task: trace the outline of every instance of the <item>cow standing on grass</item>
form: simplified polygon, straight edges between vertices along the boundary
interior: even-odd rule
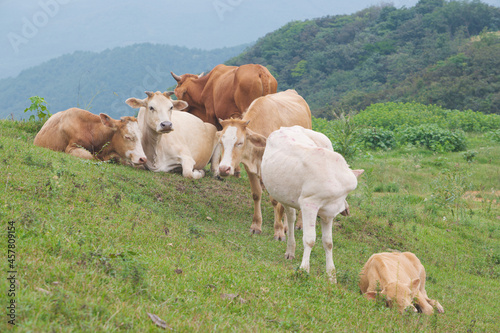
[[[256,98],[277,92],[277,81],[265,67],[257,64],[249,64],[238,67],[234,66],[227,66],[222,64],[217,66],[205,75],[184,74],[179,76],[171,72],[172,76],[177,82],[177,86],[175,89],[175,95],[180,100],[184,100],[190,105],[184,110],[215,126],[218,130],[222,129],[218,119],[226,120],[230,118],[239,119],[249,106]]]
[[[279,93],[266,95],[253,101],[241,119],[220,120],[223,129],[218,133],[221,145],[221,159],[219,167],[220,176],[236,175],[240,163],[243,164],[248,175],[254,204],[254,213],[251,228],[252,233],[261,234],[262,228],[261,197],[262,193],[261,178],[261,163],[267,137],[274,131],[283,126],[290,126],[297,125],[311,129],[311,114],[307,102],[294,90],[289,90]],[[284,234],[278,207],[275,206],[275,239],[284,240]]]
[[[323,245],[326,255],[326,272],[332,281],[336,283],[336,275],[332,252],[333,245],[332,238],[332,229],[333,219],[340,213],[348,213],[347,195],[357,187],[357,177],[362,174],[364,170],[351,170],[343,157],[323,144],[327,139],[323,134],[302,128],[298,126],[292,127],[283,127],[269,135],[262,161],[261,169],[263,182],[270,195],[284,206],[288,225],[288,232],[287,249],[285,255],[287,259],[294,259],[296,245],[294,235],[295,209],[301,209],[302,216],[304,252],[300,268],[309,272],[310,266],[310,254],[316,238],[316,219],[319,214],[321,218],[322,238]]]
[[[396,252],[389,253],[385,252],[372,255],[365,264],[360,274],[360,279],[359,286],[361,291],[367,299],[375,299],[378,292],[386,296],[388,305],[391,306],[395,303],[401,313],[407,308],[417,312],[417,308],[413,304],[415,299],[415,305],[424,313],[429,315],[433,313],[433,308],[436,308],[439,313],[443,313],[444,309],[438,301],[430,299],[427,295],[425,288],[426,274],[425,269],[418,258],[411,252],[400,253]]]
[[[124,164],[142,165],[146,163],[147,159],[141,144],[141,134],[135,117],[123,117],[118,121],[103,113],[98,116],[88,111],[76,108],[71,108],[52,115],[37,134],[34,140],[34,145],[58,151],[63,151],[74,156],[86,159],[96,159],[104,161],[112,159],[118,159]]]
[[[181,169],[183,177],[198,179],[205,175],[204,167],[212,160],[213,175],[218,176],[218,164],[219,154],[216,126],[204,122],[198,118],[188,113],[180,111],[189,105],[184,101],[170,99],[173,92],[160,93],[146,92],[147,98],[143,99],[131,98],[127,99],[126,103],[133,108],[140,108],[138,119],[140,129],[142,133],[142,144],[148,158],[145,168],[157,172],[173,172]]]

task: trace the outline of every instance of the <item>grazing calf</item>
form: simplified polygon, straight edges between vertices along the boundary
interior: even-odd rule
[[[263,182],[270,195],[283,205],[287,216],[288,231],[287,249],[285,255],[287,259],[294,259],[296,245],[294,235],[295,209],[301,209],[303,224],[303,234],[304,252],[300,268],[309,272],[310,265],[309,261],[311,251],[316,239],[316,219],[319,214],[321,218],[322,240],[326,255],[326,271],[331,281],[336,282],[336,274],[332,254],[332,226],[334,217],[340,213],[347,213],[348,206],[346,200],[347,195],[357,187],[357,177],[362,174],[363,170],[351,170],[343,157],[331,149],[331,145],[325,148],[326,137],[322,134],[296,126],[292,127],[284,127],[274,132],[268,137],[265,151],[263,156],[261,168]]]
[[[141,134],[135,117],[123,117],[119,120],[115,120],[102,113],[98,116],[84,110],[76,108],[71,108],[52,115],[44,125],[34,139],[34,145],[47,148],[57,151],[62,151],[81,158],[90,159],[96,158],[105,161],[115,158],[119,158],[122,163],[138,165],[146,163],[147,159],[141,144]]]
[[[140,108],[138,119],[140,129],[142,133],[142,144],[148,158],[145,168],[157,172],[173,172],[181,169],[183,177],[198,179],[203,177],[205,173],[203,169],[212,159],[212,168],[214,175],[218,176],[218,140],[216,134],[216,127],[186,112],[178,111],[187,107],[186,101],[173,100],[170,98],[171,92],[159,93],[146,92],[147,98],[142,100],[135,98],[130,98],[125,102],[133,108]]]
[[[425,288],[426,275],[425,270],[419,259],[411,252],[400,253],[396,252],[389,253],[385,252],[372,255],[365,264],[360,274],[360,279],[359,286],[361,291],[367,299],[374,299],[378,291],[387,297],[388,306],[392,306],[395,301],[398,309],[401,313],[409,306],[414,312],[418,311],[413,304],[414,300],[418,308],[424,313],[429,315],[433,313],[434,306],[440,314],[445,311],[438,301],[430,299],[427,295]]]
[[[251,228],[251,233],[260,234],[262,229],[261,196],[262,192],[260,168],[267,135],[283,126],[299,125],[311,129],[311,113],[306,101],[294,90],[288,90],[283,92],[268,95],[255,99],[241,119],[220,120],[223,129],[219,134],[221,145],[221,158],[219,169],[221,176],[235,175],[241,162],[247,171],[254,203],[254,213]],[[284,239],[283,227],[281,221],[277,219],[278,213],[276,212],[279,208],[275,206],[275,239]],[[281,224],[281,233],[278,229]]]

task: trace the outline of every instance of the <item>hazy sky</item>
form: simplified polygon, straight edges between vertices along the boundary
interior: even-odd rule
[[[0,78],[17,75],[20,70],[58,56],[78,50],[100,51],[109,48],[143,42],[150,42],[183,46],[194,48],[210,49],[237,45],[252,42],[291,21],[309,19],[329,15],[350,14],[370,6],[385,3],[391,3],[398,8],[403,6],[412,7],[418,0],[396,0],[392,1],[364,0],[341,1],[337,0],[185,0],[178,1],[164,0],[148,0],[144,1],[118,0],[0,0]],[[485,0],[484,2],[500,6],[500,0]]]

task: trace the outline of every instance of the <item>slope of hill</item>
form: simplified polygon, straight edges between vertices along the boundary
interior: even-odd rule
[[[470,146],[477,153],[469,163],[460,153],[435,154],[427,150],[409,147],[362,155],[351,163],[352,167],[365,169],[358,186],[348,197],[351,216],[335,218],[333,251],[339,285],[330,284],[325,274],[325,257],[321,242],[321,228],[317,227],[317,240],[311,255],[311,273],[306,274],[298,270],[303,249],[300,230],[296,232],[297,250],[295,260],[285,260],[286,243],[273,241],[273,210],[266,193],[263,199],[263,234],[251,236],[249,232],[253,211],[252,199],[244,172],[241,179],[230,178],[222,182],[206,177],[196,181],[173,174],[155,173],[114,164],[83,160],[32,145],[38,124],[0,120],[0,216],[3,226],[3,249],[13,257],[2,259],[3,277],[0,281],[5,307],[15,304],[13,311],[17,330],[24,332],[114,332],[123,330],[134,332],[158,331],[148,314],[157,315],[167,328],[181,332],[241,331],[246,332],[465,332],[498,332],[498,296],[500,292],[500,228],[499,224],[500,146],[481,135],[468,135]],[[439,300],[445,310],[444,314],[430,316],[414,313],[399,314],[395,309],[386,308],[385,300],[369,301],[358,293],[359,271],[372,253],[393,250],[415,252],[427,271],[426,290],[431,298]],[[7,332],[11,327],[5,315],[0,324],[0,331]]]
[[[0,98],[4,106],[0,112],[0,118],[7,118],[12,114],[16,120],[26,116],[22,111],[30,104],[28,98],[34,95],[42,96],[49,104],[49,109],[52,113],[76,106],[88,109],[95,113],[104,112],[114,117],[134,114],[134,111],[123,102],[130,97],[143,97],[145,90],[154,91],[158,90],[165,91],[176,83],[170,74],[170,70],[182,75],[187,72],[198,73],[210,69],[242,51],[246,46],[218,49],[209,51],[164,45],[138,44],[131,46],[107,50],[99,53],[89,52],[77,52],[59,57],[20,73],[18,77],[0,80]]]
[[[237,65],[254,61],[267,66],[278,80],[280,90],[295,88],[310,104],[316,116],[332,117],[332,110],[361,110],[371,103],[386,101],[411,101],[417,99],[422,102],[439,104],[447,108],[469,108],[487,113],[500,113],[500,76],[498,70],[500,62],[499,40],[494,34],[471,45],[471,37],[486,31],[500,31],[500,8],[475,1],[420,0],[414,7],[397,9],[390,5],[374,6],[350,15],[335,16],[301,22],[293,22],[262,38],[250,49],[226,63]]]

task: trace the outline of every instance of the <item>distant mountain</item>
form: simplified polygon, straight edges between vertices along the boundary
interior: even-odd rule
[[[131,46],[109,49],[99,53],[91,52],[77,52],[56,58],[22,72],[17,77],[0,80],[0,99],[2,103],[0,110],[0,118],[13,117],[17,119],[30,117],[22,111],[30,104],[29,97],[36,95],[43,97],[49,104],[49,110],[53,113],[72,107],[82,107],[95,113],[104,112],[113,117],[132,115],[137,112],[124,103],[128,97],[145,97],[144,91],[165,91],[174,87],[176,81],[170,76],[170,71],[180,74],[206,71],[234,56],[242,52],[248,45],[213,50],[209,51],[164,45],[146,44],[136,44]]]
[[[292,22],[258,40],[255,45],[242,54],[225,63],[237,66],[246,63],[259,63],[268,67],[279,82],[278,90],[294,88],[307,100],[315,116],[331,118],[334,112],[365,109],[370,103],[392,101],[416,101],[428,104],[437,104],[450,109],[470,109],[487,113],[500,113],[500,37],[492,32],[500,30],[500,8],[477,1],[420,0],[414,7],[398,9],[391,5],[374,6],[350,15],[330,16],[313,20]]]

